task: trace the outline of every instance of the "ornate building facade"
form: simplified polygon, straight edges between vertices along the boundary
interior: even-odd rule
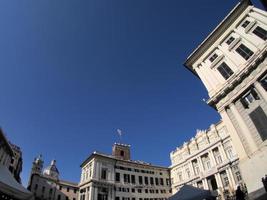
[[[11,146],[1,129],[0,130],[0,199],[11,200],[32,200],[32,193],[25,188],[15,179],[18,174],[18,178],[21,170],[21,166],[17,167],[19,169],[17,173],[16,172],[11,170],[10,166],[14,166],[14,170],[16,168],[18,163],[12,163],[12,159],[14,159],[16,151],[14,151],[14,146]]]
[[[115,143],[113,147],[112,155],[109,155],[95,152],[90,155],[81,165],[82,170],[81,175],[79,200],[152,200],[164,200],[171,196],[170,176],[168,168],[156,166],[140,161],[132,161],[130,155],[130,146],[128,145]]]
[[[23,162],[22,157],[22,152],[20,148],[16,145],[9,142],[11,147],[13,151],[13,156],[11,158],[9,169],[12,174],[14,174],[14,178],[20,183],[21,183],[20,172],[21,174]]]
[[[175,194],[183,185],[187,184],[204,189],[215,191],[222,197],[233,194],[237,185],[243,183],[238,164],[239,160],[234,148],[228,131],[224,123],[221,121],[215,125],[211,125],[208,130],[197,130],[196,136],[189,141],[184,143],[182,146],[171,152],[170,156],[171,160],[171,174],[172,190]]]
[[[207,103],[218,111],[230,134],[231,139],[238,154],[242,176],[247,186],[250,197],[255,198],[263,193],[264,191],[261,179],[267,172],[267,73],[267,41],[267,12],[254,7],[249,0],[243,0],[234,7],[234,8],[212,32],[193,52],[186,60],[185,66],[197,76],[199,77],[207,89],[209,97]]]
[[[59,172],[56,166],[56,161],[52,160],[50,165],[48,166],[43,170],[43,161],[42,156],[38,156],[34,161],[32,167],[29,183],[28,188],[34,195],[35,200],[78,200],[78,195],[79,191],[78,184],[67,181],[61,180],[59,178]]]

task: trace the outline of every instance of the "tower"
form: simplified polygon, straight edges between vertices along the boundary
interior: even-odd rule
[[[244,0],[234,7],[234,8],[215,29],[193,52],[186,60],[185,65],[194,74],[199,77],[207,89],[209,96],[207,104],[217,110],[228,129],[236,150],[240,159],[240,168],[245,182],[251,197],[254,198],[263,193],[264,191],[261,179],[267,172],[267,91],[267,42],[267,12],[254,7],[249,0]]]
[[[117,158],[125,160],[129,160],[131,159],[130,154],[130,145],[117,143],[114,143],[113,147],[112,148],[112,155],[116,157]]]
[[[44,175],[54,179],[59,179],[59,172],[56,166],[56,160],[52,160],[49,166],[45,168],[43,173]]]
[[[41,174],[42,172],[43,166],[43,162],[42,155],[40,155],[34,159],[31,171],[31,174]]]

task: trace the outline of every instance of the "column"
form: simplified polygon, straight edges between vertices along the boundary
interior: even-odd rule
[[[200,171],[200,174],[202,172],[203,174],[204,170],[203,164],[201,158],[202,157],[198,157],[197,160]]]
[[[208,183],[206,178],[205,178],[201,181],[203,181],[203,185],[204,189],[209,190],[209,188]]]
[[[237,131],[232,123],[232,122],[227,113],[226,110],[222,110],[221,112],[220,110],[220,114],[222,118],[222,120],[226,125],[228,131],[234,144],[235,148],[238,153],[240,160],[247,157],[247,153],[241,141],[237,132]]]
[[[230,167],[226,169],[226,171],[229,181],[230,186],[234,189],[236,189],[236,186],[232,172]]]
[[[215,177],[218,187],[223,188],[223,184],[219,173],[217,173],[216,172]]]
[[[228,159],[228,158],[226,154],[222,144],[219,144],[218,148],[219,150],[219,152],[222,157],[223,161],[229,160]]]
[[[257,146],[255,142],[253,137],[252,137],[250,132],[246,124],[236,107],[232,102],[230,105],[230,109],[232,112],[237,121],[240,128],[244,137],[246,138],[247,143],[248,143],[252,153],[257,150],[258,147]]]
[[[190,178],[194,176],[195,176],[195,172],[192,164],[192,161],[189,161],[189,164],[188,162],[190,170],[192,173]]]
[[[265,101],[266,103],[267,101],[267,93],[260,83],[257,81],[254,83],[254,85],[256,89],[260,95]]]
[[[208,154],[210,159],[212,163],[212,165],[214,168],[217,164],[212,150],[211,150],[207,152],[209,153]]]

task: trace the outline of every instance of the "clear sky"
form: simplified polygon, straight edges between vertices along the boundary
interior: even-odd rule
[[[9,140],[21,147],[23,152],[23,169],[22,176],[23,184],[27,184],[33,159],[39,154],[43,154],[46,167],[55,158],[62,179],[78,182],[80,175],[80,164],[94,150],[110,153],[112,144],[118,140],[117,127],[123,131],[122,141],[132,145],[132,158],[165,166],[170,166],[169,153],[184,142],[194,136],[197,129],[207,129],[211,123],[216,123],[220,118],[216,112],[201,100],[207,97],[207,93],[200,80],[185,68],[183,64],[189,54],[226,15],[238,1],[232,0],[215,1],[211,0],[194,1],[182,0],[35,0],[12,1],[0,1],[0,124]]]

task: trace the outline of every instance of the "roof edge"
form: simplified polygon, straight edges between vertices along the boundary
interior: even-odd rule
[[[224,33],[225,29],[230,24],[238,17],[239,17],[239,14],[243,12],[248,6],[253,5],[251,1],[249,0],[241,0],[226,16],[215,28],[197,47],[187,58],[183,65],[195,75],[198,76],[192,67],[192,64],[204,53],[205,49],[209,48],[214,42],[219,37]]]

